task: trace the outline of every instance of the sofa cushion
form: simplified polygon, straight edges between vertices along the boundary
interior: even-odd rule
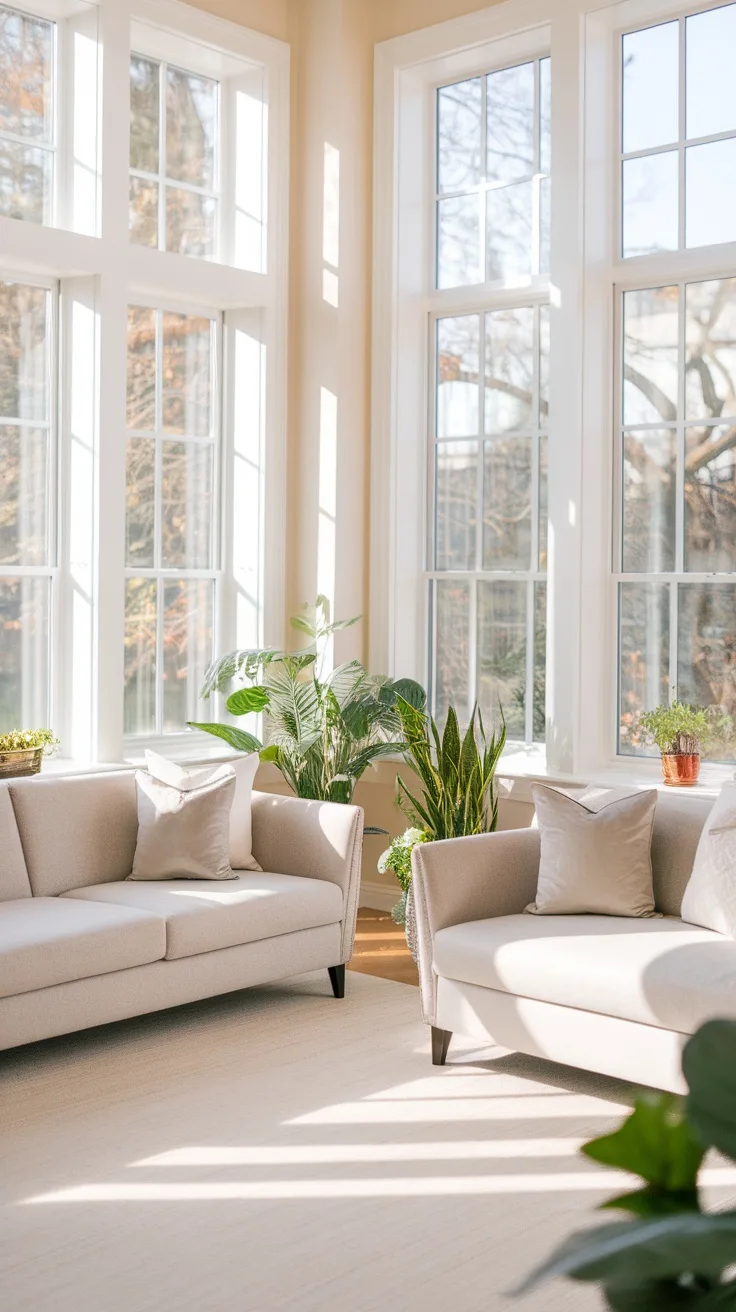
[[[695,928],[677,919],[645,920],[592,915],[537,918],[519,914],[472,922],[439,930],[434,939],[434,968],[439,976],[526,997],[691,1034],[703,1020],[716,1016],[736,1017],[736,943],[708,930]]]
[[[229,857],[230,815],[236,784],[234,771],[225,764],[214,771],[199,785],[191,788],[173,786],[144,771],[136,771],[138,819],[138,836],[130,880],[142,882],[166,881],[179,878],[220,881],[234,878]]]
[[[0,902],[11,901],[31,897],[32,893],[14,810],[7,784],[0,786],[0,888]]]
[[[262,872],[236,872],[236,879],[216,884],[210,881],[186,880],[150,884],[121,882],[76,889],[65,894],[63,900],[88,900],[137,908],[165,918],[167,936],[166,959],[174,959],[264,939],[291,932],[338,922],[343,918],[343,900],[341,890],[329,881]]]
[[[125,879],[131,872],[138,827],[134,773],[130,771],[68,777],[41,777],[14,780],[9,786],[32,890],[34,896],[54,896],[75,887],[111,880]]]
[[[633,917],[651,917],[655,915],[651,853],[651,839],[657,796],[657,790],[586,789],[577,799],[560,790],[534,783],[532,789],[541,840],[539,875],[535,900],[525,911],[540,915],[575,914],[583,913]]]
[[[164,957],[166,945],[165,921],[161,918],[134,908],[40,897],[2,903],[0,907],[0,998],[151,963]]]

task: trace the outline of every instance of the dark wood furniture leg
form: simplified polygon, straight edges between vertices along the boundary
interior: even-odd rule
[[[343,964],[337,966],[329,967],[328,971],[334,997],[340,999],[344,998],[345,994],[345,976],[346,966]]]
[[[452,1032],[448,1031],[432,1026],[431,1031],[432,1065],[443,1066],[445,1063],[450,1043],[452,1036]]]

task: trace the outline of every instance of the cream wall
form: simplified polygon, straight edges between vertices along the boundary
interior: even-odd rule
[[[487,7],[467,0],[198,0],[198,7],[289,42],[291,53],[291,149],[289,357],[287,608],[292,614],[323,589],[331,598],[336,616],[363,615],[362,623],[336,637],[335,660],[368,659],[370,398],[370,362],[372,255],[373,50],[375,43]],[[407,823],[395,807],[395,769],[384,763],[358,786],[355,799],[365,808],[367,822],[397,833]],[[374,865],[387,839],[366,839],[363,879],[395,888],[392,876],[378,876]],[[523,803],[501,802],[500,825],[505,828],[529,825],[532,809]],[[262,769],[258,786],[280,791],[281,785],[272,769]],[[334,530],[334,560],[324,547]]]

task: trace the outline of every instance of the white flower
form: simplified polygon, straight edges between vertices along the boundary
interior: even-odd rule
[[[387,848],[381,855],[378,860],[377,869],[379,873],[385,873],[387,869],[387,862],[390,852],[390,848]]]

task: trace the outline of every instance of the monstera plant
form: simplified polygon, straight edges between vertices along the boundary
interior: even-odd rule
[[[736,1160],[736,1021],[712,1020],[703,1025],[684,1047],[683,1068],[689,1091],[685,1100],[666,1094],[641,1095],[629,1117],[615,1133],[591,1141],[581,1151],[597,1162],[623,1169],[641,1179],[641,1184],[604,1203],[602,1207],[627,1212],[630,1219],[612,1222],[575,1233],[516,1291],[523,1294],[554,1275],[599,1284],[607,1307],[615,1312],[715,1312],[736,1307],[736,1210],[705,1211],[698,1187],[700,1167],[706,1151],[713,1147],[730,1160]]]
[[[191,727],[213,734],[241,752],[259,752],[262,760],[274,762],[296,795],[303,798],[351,803],[355,785],[368,767],[381,757],[403,752],[404,744],[396,696],[419,708],[425,704],[425,691],[411,679],[393,681],[383,676],[369,675],[358,660],[347,661],[324,674],[326,650],[333,635],[357,620],[331,622],[327,598],[320,596],[314,605],[291,619],[292,628],[308,639],[308,646],[291,654],[268,648],[235,650],[216,660],[208,670],[201,695],[205,699],[218,692],[229,692],[225,705],[233,718],[262,712],[268,732],[267,746],[253,734],[232,723],[190,722]]]

